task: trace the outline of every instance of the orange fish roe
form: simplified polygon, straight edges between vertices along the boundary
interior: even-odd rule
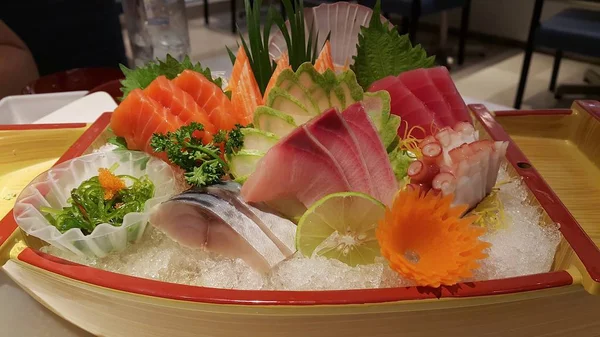
[[[109,200],[113,198],[117,192],[121,191],[121,190],[126,188],[125,182],[119,178],[107,169],[105,168],[99,168],[99,174],[98,178],[100,184],[104,190],[104,199]]]
[[[461,218],[467,206],[450,207],[453,195],[444,197],[432,191],[425,193],[420,189],[409,188],[398,192],[391,208],[386,209],[385,217],[380,221],[376,233],[382,254],[389,262],[391,268],[404,277],[413,281],[419,286],[427,286],[438,287],[442,285],[453,285],[461,280],[472,276],[472,271],[480,267],[478,261],[488,256],[483,250],[491,245],[478,239],[485,232],[484,228],[472,226],[477,217],[471,216]]]

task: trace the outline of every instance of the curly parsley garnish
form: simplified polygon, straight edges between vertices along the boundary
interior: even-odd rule
[[[192,122],[190,125],[184,126],[173,132],[169,132],[166,134],[153,134],[150,145],[155,152],[165,152],[170,161],[185,171],[185,179],[189,184],[194,186],[203,187],[219,183],[228,172],[229,168],[223,157],[222,149],[228,154],[234,154],[243,144],[243,135],[240,130],[241,125],[237,125],[234,129],[228,132],[222,130],[214,136],[212,142],[207,144],[203,144],[202,139],[204,128],[200,123]]]

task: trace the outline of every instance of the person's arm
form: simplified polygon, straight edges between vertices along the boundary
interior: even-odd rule
[[[39,77],[37,67],[33,57],[28,48],[22,40],[0,19],[0,99],[6,96],[20,94],[22,88],[32,81]]]

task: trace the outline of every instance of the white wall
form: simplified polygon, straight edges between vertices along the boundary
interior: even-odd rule
[[[531,19],[533,11],[534,0],[472,0],[469,31],[477,32],[526,42]],[[542,20],[551,16],[564,9],[569,7],[569,1],[550,1],[546,0],[543,9]],[[448,14],[449,25],[452,27],[459,27],[461,10],[451,10]],[[439,23],[439,15],[433,15],[422,18],[422,22]]]

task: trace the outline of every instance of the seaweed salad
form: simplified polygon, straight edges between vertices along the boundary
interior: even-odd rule
[[[114,226],[121,226],[125,214],[143,211],[145,202],[154,196],[155,187],[146,174],[139,178],[128,175],[116,175],[112,172],[117,168],[113,165],[110,169],[100,168],[98,175],[82,182],[78,187],[73,189],[68,200],[69,206],[58,209],[44,207],[40,210],[45,213],[47,220],[62,233],[74,228],[79,228],[86,235],[90,235],[99,224],[107,223]]]

